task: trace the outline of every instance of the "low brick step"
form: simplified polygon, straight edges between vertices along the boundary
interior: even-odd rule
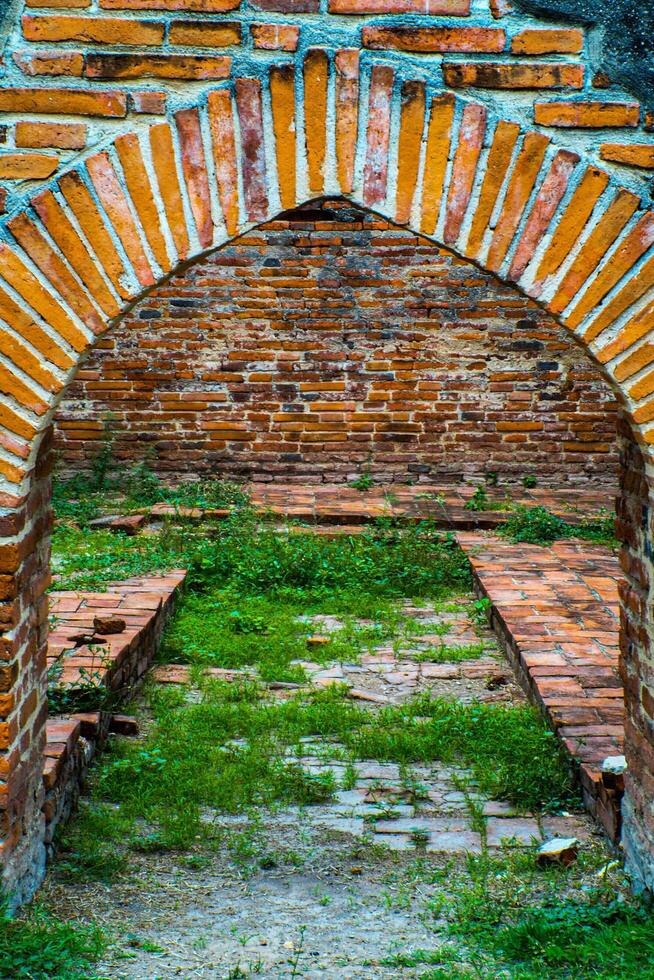
[[[503,644],[532,700],[540,707],[576,764],[586,806],[613,840],[620,840],[622,784],[603,776],[602,764],[607,757],[624,754],[624,694],[619,672],[619,607],[618,584],[622,575],[618,557],[602,546],[578,541],[558,541],[548,547],[512,543],[489,535],[461,533],[456,537],[470,560],[478,593],[492,602],[491,624]]]

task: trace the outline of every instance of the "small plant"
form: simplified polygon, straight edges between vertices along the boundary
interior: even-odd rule
[[[515,543],[524,543],[546,545],[558,540],[576,537],[586,540],[611,545],[615,545],[614,517],[601,515],[595,518],[585,518],[577,525],[569,524],[562,518],[552,513],[542,506],[532,507],[518,506],[515,511],[499,529],[501,533],[510,538]]]
[[[356,479],[350,482],[349,486],[361,492],[366,492],[370,490],[374,484],[371,470],[372,470],[371,462],[368,460],[361,473]]]
[[[466,503],[463,508],[466,510],[476,512],[481,512],[490,510],[491,504],[486,487],[479,485],[474,492],[471,498]]]
[[[5,912],[0,914],[0,979],[5,980],[79,980],[91,980],[90,967],[101,957],[107,943],[99,929],[92,927],[76,927],[58,921],[37,907],[24,918],[10,919]]]
[[[536,476],[530,474],[524,476],[522,482],[524,489],[533,489],[537,487],[538,482]]]

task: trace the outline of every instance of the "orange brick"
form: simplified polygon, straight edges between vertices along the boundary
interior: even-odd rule
[[[608,174],[596,168],[589,167],[574,193],[566,209],[538,268],[535,280],[538,283],[557,272],[569,254],[585,227],[596,205],[608,184]]]
[[[632,318],[623,326],[615,339],[604,347],[597,351],[596,356],[600,363],[605,364],[625,351],[642,339],[650,334],[652,319],[654,315],[654,302],[652,302]]]
[[[208,47],[223,47],[241,44],[241,25],[236,22],[227,22],[223,23],[194,21],[175,21],[170,25],[169,36],[169,42],[173,45]]]
[[[18,180],[35,179],[44,179],[52,175],[56,170],[59,164],[58,156],[35,153],[2,153],[0,157],[0,179],[14,179]]]
[[[584,338],[587,344],[595,339],[602,331],[608,327],[624,312],[647,293],[654,284],[654,259],[649,259],[636,275],[630,277],[625,285],[608,305],[604,308],[599,316],[595,318],[584,333]]]
[[[506,42],[506,32],[501,28],[431,27],[422,28],[412,27],[374,27],[363,27],[362,38],[364,47],[374,49],[391,49],[418,53],[441,52],[502,52]]]
[[[170,55],[164,54],[140,55],[134,54],[88,54],[86,58],[85,76],[89,78],[107,79],[152,77],[174,79],[199,80],[216,80],[228,78],[230,73],[231,59],[225,56]]]
[[[162,44],[164,37],[164,24],[160,22],[122,18],[85,17],[56,15],[24,15],[21,20],[23,35],[27,40],[41,42],[56,42],[73,41],[87,43],[100,43],[114,45],[132,45],[145,46]]]
[[[548,309],[555,313],[562,313],[597,267],[602,257],[615,241],[639,205],[639,198],[627,190],[620,190],[606,210],[583,246],[559,287],[555,295],[548,305]]]
[[[329,0],[329,12],[335,14],[349,14],[353,15],[374,14],[393,14],[412,13],[449,16],[468,16],[470,12],[470,6],[471,0]]]
[[[125,118],[127,111],[127,102],[125,93],[111,91],[95,91],[80,89],[50,88],[12,88],[0,89],[0,112],[84,115]]]
[[[311,193],[321,193],[324,186],[324,168],[326,148],[326,130],[327,92],[329,65],[326,52],[318,49],[313,49],[308,52],[304,62],[304,100],[306,108],[305,127],[309,189]]]
[[[402,85],[400,129],[398,140],[398,164],[396,202],[396,220],[402,224],[408,223],[411,215],[411,210],[417,182],[420,153],[424,126],[426,97],[424,82],[406,81]]]
[[[0,274],[11,287],[62,337],[78,352],[85,350],[88,345],[87,337],[75,324],[61,306],[51,291],[42,286],[38,279],[31,273],[9,246],[0,243]]]
[[[654,169],[654,144],[627,144],[603,143],[600,149],[600,155],[603,160],[646,169]]]
[[[296,203],[296,134],[295,111],[295,70],[291,65],[272,68],[270,74],[270,90],[276,150],[277,168],[281,201],[283,209],[292,209]]]
[[[8,223],[9,230],[42,273],[91,331],[95,333],[101,332],[106,322],[99,316],[85,291],[79,285],[57,253],[43,236],[37,226],[24,213],[20,213]]]
[[[148,90],[129,92],[129,107],[131,111],[140,114],[150,114],[163,115],[166,111],[167,97],[164,92],[160,92]]]
[[[633,353],[618,364],[613,371],[614,377],[621,382],[627,380],[640,371],[649,366],[654,364],[654,345],[650,344],[644,344]]]
[[[66,258],[97,302],[108,316],[116,316],[119,311],[119,306],[104,281],[88,251],[63,209],[50,191],[45,191],[32,200],[33,207],[51,236],[57,244]]]
[[[421,232],[430,235],[434,233],[438,218],[443,194],[445,174],[449,157],[455,106],[454,98],[449,94],[432,99],[428,129],[423,182],[422,203]]]
[[[458,143],[453,163],[447,203],[444,233],[444,243],[452,244],[457,241],[469,203],[473,185],[485,134],[487,113],[485,107],[471,102],[464,107],[461,123]]]
[[[506,64],[482,62],[478,63],[443,63],[443,76],[447,85],[456,88],[478,87],[482,88],[519,90],[532,89],[582,88],[584,83],[584,67],[580,65],[546,63],[538,64]]]
[[[264,24],[252,24],[251,31],[254,47],[265,50],[273,50],[296,51],[299,38],[299,27],[292,25]]]
[[[174,152],[171,128],[166,122],[150,127],[149,131],[152,160],[167,219],[179,259],[187,258],[189,248],[189,242]],[[209,99],[214,94],[210,93]]]
[[[53,53],[49,52],[17,51],[12,56],[15,63],[24,74],[30,76],[58,76],[81,77],[84,69],[84,55],[80,52]]]
[[[583,49],[584,36],[582,30],[570,29],[528,29],[522,31],[513,37],[511,44],[512,53],[522,55],[562,54],[573,54],[580,53]]]
[[[152,189],[143,158],[138,137],[132,132],[118,137],[114,143],[123,171],[128,191],[155,259],[164,272],[170,271],[171,263],[167,250]]]
[[[355,155],[358,127],[359,56],[358,50],[343,50],[336,52],[334,60],[336,77],[336,153],[339,184],[343,193],[350,193],[353,187]]]
[[[86,162],[86,167],[97,194],[117,235],[120,240],[131,263],[138,281],[143,286],[154,285],[154,277],[140,240],[138,232],[124,193],[105,150],[89,158]]]
[[[518,124],[501,121],[497,125],[486,165],[485,173],[478,202],[465,249],[465,254],[471,257],[476,257],[482,245],[484,236],[511,161],[520,130]]]
[[[510,180],[502,210],[491,243],[487,263],[487,267],[493,271],[498,272],[506,255],[536,181],[550,141],[547,137],[537,133],[526,133],[523,143]]]
[[[585,316],[593,310],[638,260],[654,243],[654,212],[646,213],[620,244],[601,271],[593,276],[592,282],[570,314],[566,318],[566,325],[573,329],[580,325]]]
[[[59,188],[76,218],[86,238],[92,247],[104,270],[119,295],[127,299],[131,294],[125,286],[123,281],[126,271],[118,252],[91,195],[78,173],[71,172],[59,180]]]
[[[0,289],[0,315],[4,321],[23,337],[45,357],[62,370],[67,370],[74,365],[74,361],[68,353],[64,351],[54,338],[34,322],[32,316],[27,313],[4,291]],[[20,430],[15,430],[20,434],[25,434]]]
[[[15,142],[17,147],[27,147],[36,148],[53,147],[67,149],[82,149],[86,144],[87,128],[84,124],[66,123],[59,123],[17,122],[15,129]]]
[[[100,0],[100,8],[105,9],[134,10],[164,10],[190,12],[219,13],[238,9],[242,0]]]
[[[28,8],[40,8],[44,7],[51,8],[82,9],[91,6],[91,0],[25,0],[25,6]]]
[[[229,236],[235,235],[238,229],[239,213],[238,173],[232,102],[229,91],[220,90],[209,93],[208,105],[216,178],[223,218]]]
[[[563,128],[592,128],[637,127],[640,119],[640,105],[635,102],[560,102],[534,103],[534,120],[539,125]]]

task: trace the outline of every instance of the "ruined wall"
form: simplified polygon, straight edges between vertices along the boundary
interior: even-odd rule
[[[155,290],[98,343],[67,392],[55,420],[60,469],[66,473],[89,468],[106,430],[114,436],[113,458],[120,471],[144,457],[164,477],[172,480],[202,474],[282,481],[339,482],[350,480],[369,466],[377,479],[387,481],[452,481],[497,472],[504,481],[535,474],[541,485],[591,482],[613,484],[617,471],[614,396],[592,362],[546,312],[494,277],[413,234],[339,200],[301,208],[246,235]]]

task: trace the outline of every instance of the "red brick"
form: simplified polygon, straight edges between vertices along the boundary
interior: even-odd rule
[[[364,201],[367,206],[378,204],[385,198],[387,184],[391,102],[394,78],[394,71],[390,67],[375,65],[372,70],[370,80],[366,159],[364,170]]]
[[[265,50],[273,50],[296,51],[298,44],[300,29],[295,25],[272,24],[252,24],[251,31],[254,47]]]
[[[182,157],[182,167],[189,196],[190,203],[200,242],[203,247],[207,247],[213,242],[213,220],[211,212],[211,201],[206,161],[204,151],[198,109],[179,110],[174,116],[180,141]]]
[[[262,100],[260,83],[254,79],[237,79],[235,85],[236,102],[241,130],[243,178],[246,208],[250,222],[262,221],[267,217],[268,203],[266,184],[266,164],[263,131]]]
[[[451,16],[468,16],[470,12],[470,6],[471,0],[329,0],[329,12],[335,14],[393,14],[412,13]]]
[[[465,105],[462,116],[457,146],[452,168],[452,172],[448,195],[444,234],[444,241],[449,244],[455,243],[458,238],[469,202],[484,138],[487,114],[485,107],[472,103]]]
[[[84,69],[84,55],[80,52],[67,52],[63,53],[40,51],[16,51],[12,56],[15,63],[24,74],[32,77],[41,76],[58,76],[81,77]]]

